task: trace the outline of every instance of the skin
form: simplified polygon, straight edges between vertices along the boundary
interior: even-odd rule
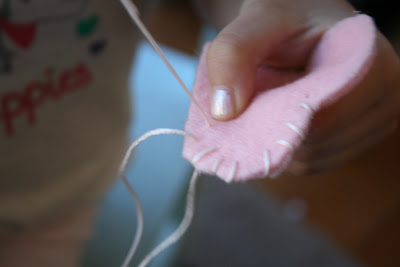
[[[256,70],[260,65],[265,64],[282,68],[294,69],[302,68],[306,65],[308,57],[324,32],[341,19],[356,15],[353,7],[343,0],[251,0],[243,1],[221,0],[198,0],[209,18],[221,31],[211,45],[207,55],[208,73],[211,85],[211,112],[213,112],[213,96],[217,90],[222,88],[230,97],[223,103],[230,108],[225,108],[225,113],[214,114],[214,118],[220,120],[230,120],[244,112],[253,95],[253,88]],[[350,160],[381,141],[396,130],[400,111],[400,66],[399,59],[389,42],[382,34],[378,33],[376,59],[370,71],[352,92],[335,103],[316,114],[306,139],[295,155],[289,169],[291,173],[299,175],[311,174],[334,168]]]

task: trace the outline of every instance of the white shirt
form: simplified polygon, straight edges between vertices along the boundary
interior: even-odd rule
[[[134,26],[118,1],[92,0],[17,1],[1,0],[0,5],[0,234],[2,225],[17,227],[34,223],[58,213],[62,213],[82,203],[97,199],[114,178],[126,145],[126,129],[129,119],[128,75],[130,71],[137,33]]]

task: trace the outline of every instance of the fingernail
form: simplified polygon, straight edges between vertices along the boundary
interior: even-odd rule
[[[211,113],[214,118],[219,119],[226,119],[230,118],[234,116],[235,108],[235,104],[233,90],[224,86],[218,86],[214,88],[213,87],[213,91],[211,99]]]

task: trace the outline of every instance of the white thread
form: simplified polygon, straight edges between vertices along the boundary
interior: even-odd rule
[[[127,267],[133,258],[135,254],[142,237],[143,233],[144,223],[144,219],[143,212],[140,201],[134,189],[130,184],[127,179],[125,175],[124,174],[121,178],[125,185],[128,189],[132,197],[133,197],[137,213],[137,222],[136,233],[131,246],[126,256],[122,265],[122,267]]]
[[[214,164],[212,168],[213,173],[216,174],[217,171],[219,167],[223,160],[222,158],[218,160],[214,163]]]
[[[236,173],[238,163],[236,160],[232,165],[232,167],[231,167],[229,175],[226,181],[228,183],[232,182]]]
[[[122,4],[128,13],[145,37],[149,42],[166,65],[175,78],[183,89],[190,99],[197,107],[209,127],[211,124],[205,113],[199,104],[193,96],[173,67],[170,63],[153,37],[147,29],[140,19],[137,7],[129,0],[120,0]]]
[[[137,267],[144,267],[148,264],[158,255],[164,250],[174,243],[180,239],[187,230],[191,223],[193,217],[194,211],[196,184],[198,177],[198,172],[195,170],[190,181],[189,187],[186,199],[186,205],[184,217],[181,222],[181,223],[176,230],[146,256]]]
[[[268,177],[270,170],[270,163],[269,152],[267,148],[264,152],[264,160],[265,168],[264,177]]]
[[[206,149],[200,152],[193,157],[192,162],[193,164],[197,162],[202,159],[202,158],[208,154],[213,152],[218,149],[217,147],[213,147],[213,148]]]
[[[313,111],[311,107],[309,105],[305,103],[301,103],[300,106],[304,108],[310,112],[311,113],[313,113]]]
[[[194,137],[188,133],[183,131],[174,129],[161,128],[152,130],[144,134],[132,143],[128,149],[120,166],[119,171],[119,176],[127,187],[134,200],[137,212],[137,226],[135,236],[132,242],[132,244],[123,262],[122,267],[128,267],[139,245],[143,231],[143,212],[141,206],[140,201],[136,193],[133,188],[129,183],[124,174],[134,150],[139,144],[147,139],[152,136],[167,134],[176,134],[178,135]],[[152,257],[154,258],[157,254]],[[189,193],[193,191],[189,191]]]
[[[123,175],[124,174],[126,169],[133,152],[136,147],[142,142],[152,136],[158,135],[173,134],[185,136],[189,136],[196,139],[194,136],[184,131],[180,130],[164,128],[158,128],[160,129],[155,129],[148,132],[144,134],[132,143],[128,149],[125,155],[119,170],[119,176]]]
[[[287,126],[298,134],[299,134],[302,139],[304,139],[304,135],[301,129],[292,123],[290,122],[286,122],[285,125]]]
[[[290,150],[294,150],[294,148],[288,141],[280,139],[281,140],[277,140],[276,143],[277,143],[284,146],[288,147]]]

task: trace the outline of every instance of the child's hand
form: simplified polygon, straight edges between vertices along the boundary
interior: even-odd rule
[[[317,113],[312,123],[311,130],[302,146],[296,153],[290,169],[295,174],[311,174],[336,167],[348,161],[381,141],[396,130],[400,111],[400,65],[398,57],[389,43],[382,35],[378,32],[376,53],[376,57],[370,70],[365,77],[350,93],[334,104]]]
[[[353,8],[343,0],[247,0],[242,3],[238,16],[226,25],[211,45],[208,54],[208,74],[211,85],[211,111],[215,119],[224,120],[232,119],[244,111],[252,97],[256,71],[262,63],[282,68],[301,68],[306,65],[308,56],[323,33],[339,20],[355,15]],[[400,70],[398,58],[386,39],[379,33],[377,44],[377,56],[373,66],[362,82],[348,95],[333,105],[317,114],[306,140],[295,156],[290,168],[292,172],[299,174],[311,173],[331,168],[347,161],[390,134],[395,128],[400,110]],[[219,0],[211,3],[232,5],[238,1]],[[229,18],[232,14],[222,14]]]

